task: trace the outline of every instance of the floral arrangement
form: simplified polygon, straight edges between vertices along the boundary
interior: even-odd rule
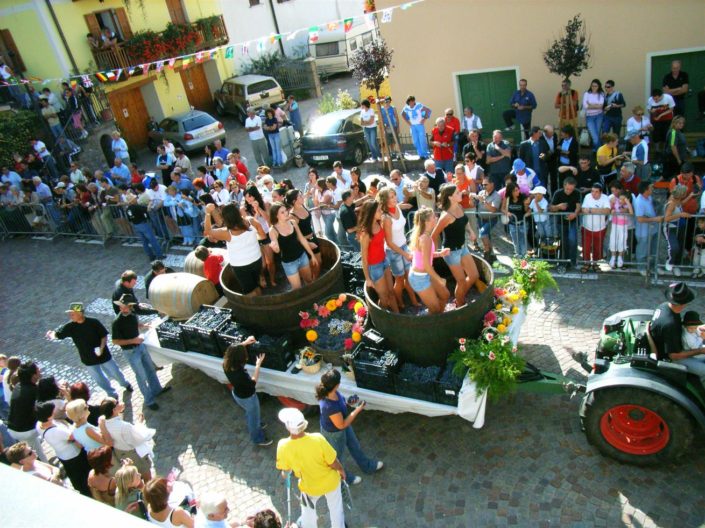
[[[559,289],[557,284],[550,271],[552,267],[548,262],[539,260],[528,261],[523,259],[513,259],[513,273],[509,278],[496,280],[496,283],[510,295],[514,295],[523,292],[522,300],[524,305],[528,305],[531,300],[542,300],[544,289],[551,288]]]
[[[320,371],[322,356],[310,347],[304,347],[299,353],[298,369],[299,368],[309,373],[316,373],[319,369]]]
[[[517,379],[524,367],[524,360],[517,355],[517,350],[507,333],[516,315],[520,313],[521,306],[527,306],[531,300],[542,299],[545,288],[558,288],[550,272],[550,265],[543,261],[530,261],[514,259],[514,273],[509,278],[496,281],[497,286],[494,290],[494,303],[492,309],[486,313],[483,319],[483,328],[479,338],[471,340],[464,338],[459,339],[458,347],[448,359],[455,362],[455,373],[461,375],[467,366],[470,379],[477,385],[478,394],[487,389],[490,397],[496,399],[509,393],[514,389]]]
[[[305,336],[308,342],[325,349],[332,350],[342,350],[349,351],[362,339],[367,315],[367,308],[362,300],[353,295],[341,293],[336,297],[331,297],[322,304],[315,303],[312,310],[299,312],[300,320],[299,327],[306,331]]]

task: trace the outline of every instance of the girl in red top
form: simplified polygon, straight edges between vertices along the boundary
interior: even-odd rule
[[[361,248],[362,265],[367,287],[375,290],[379,298],[379,305],[394,312],[399,311],[396,299],[393,292],[393,283],[390,265],[385,255],[385,232],[381,225],[382,211],[377,201],[370,201],[362,204],[358,222],[359,237]]]
[[[195,257],[204,262],[203,269],[205,278],[214,284],[218,292],[222,297],[223,291],[220,282],[220,277],[222,269],[224,265],[224,259],[223,255],[212,252],[209,248],[199,245],[194,252]]]

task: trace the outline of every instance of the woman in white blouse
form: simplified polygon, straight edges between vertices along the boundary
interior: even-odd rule
[[[644,141],[648,143],[649,139],[649,133],[653,128],[648,115],[646,115],[643,107],[638,105],[633,108],[633,115],[628,120],[626,125],[627,129],[627,135],[630,135],[635,132],[640,134]]]
[[[213,185],[213,189],[211,190],[211,194],[215,203],[220,206],[226,205],[231,202],[231,196],[229,191],[225,187],[223,183],[218,179]]]
[[[591,139],[593,153],[597,150],[600,145],[600,139],[602,132],[602,127],[604,107],[604,93],[600,79],[593,79],[589,89],[583,95],[582,107],[585,112],[586,120],[586,126],[589,132]]]

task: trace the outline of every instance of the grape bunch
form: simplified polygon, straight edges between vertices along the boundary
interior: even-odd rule
[[[160,324],[158,328],[160,332],[168,333],[173,334],[180,334],[182,330],[180,324],[170,319],[166,319],[165,321]]]
[[[451,362],[448,362],[439,380],[443,385],[450,386],[460,387],[462,384],[463,378],[455,374],[453,371],[455,364]]]
[[[230,321],[219,331],[219,334],[233,338],[233,340],[241,342],[245,340],[251,334],[248,330],[234,322]]]
[[[252,345],[251,346],[252,351],[257,354],[261,353],[265,353],[270,351],[274,351],[280,347],[280,340],[279,338],[267,335],[263,335],[258,338],[257,342]]]
[[[399,376],[405,380],[417,382],[421,384],[433,383],[437,378],[440,372],[440,367],[436,366],[422,367],[411,363],[407,363],[402,366]]]
[[[210,307],[204,307],[190,318],[187,323],[190,326],[196,327],[205,330],[216,330],[226,322],[230,320],[230,312]]]

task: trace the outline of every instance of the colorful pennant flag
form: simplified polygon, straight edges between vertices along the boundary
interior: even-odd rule
[[[296,31],[289,33],[286,38],[287,41],[293,41],[296,37],[300,30],[296,30]]]
[[[74,89],[78,86],[78,82],[74,79],[70,79],[70,86],[73,90]],[[27,82],[23,80],[22,80],[22,82]]]
[[[90,75],[83,75],[81,76],[82,80],[82,83],[84,87],[88,88],[93,86],[93,84],[89,76]]]
[[[203,52],[198,52],[195,57],[195,62],[197,63],[201,63],[203,62],[205,58]]]
[[[171,58],[170,60],[169,58],[168,65],[167,63],[168,68],[173,70],[175,66],[176,60],[176,58]]]
[[[260,52],[264,51],[265,47],[265,39],[259,39],[257,43],[257,51]]]
[[[383,10],[381,19],[382,23],[389,23],[392,21],[393,9],[394,8],[391,8]]]
[[[352,29],[353,25],[353,18],[348,18],[344,20],[344,32],[346,33],[350,31]]]
[[[191,55],[184,57],[182,60],[182,68],[185,69],[193,62],[193,55]]]
[[[228,59],[232,59],[234,54],[234,46],[228,46],[226,49],[225,54],[225,58]]]
[[[368,28],[373,29],[375,28],[375,23],[376,19],[375,17],[375,13],[373,12],[374,13],[369,13],[365,15],[366,24]]]
[[[339,25],[337,21],[333,22],[329,22],[327,25],[327,30],[330,31],[335,31],[338,29]]]
[[[136,70],[136,68],[134,67],[130,67],[127,71],[127,73],[128,77],[133,75]]]
[[[406,10],[413,6],[413,2],[408,2],[401,5],[401,10]]]
[[[208,55],[210,59],[214,59],[217,55],[218,51],[218,48],[214,48],[214,49],[209,50]]]
[[[106,75],[102,72],[97,72],[95,75],[98,80],[103,83],[107,82],[108,79]],[[42,84],[44,84],[48,83],[48,81],[46,81]]]
[[[319,27],[317,26],[313,26],[308,29],[309,35],[309,41],[310,43],[314,43],[318,41],[319,39]]]
[[[242,49],[241,51],[243,55],[248,55],[249,53],[249,46],[250,42],[248,41],[242,45]]]
[[[150,63],[146,63],[141,65],[141,70],[143,75],[147,75],[149,71],[150,67]]]
[[[277,41],[280,41],[282,37],[282,35],[280,34],[276,34],[272,33],[269,38],[271,44],[273,44]]]

